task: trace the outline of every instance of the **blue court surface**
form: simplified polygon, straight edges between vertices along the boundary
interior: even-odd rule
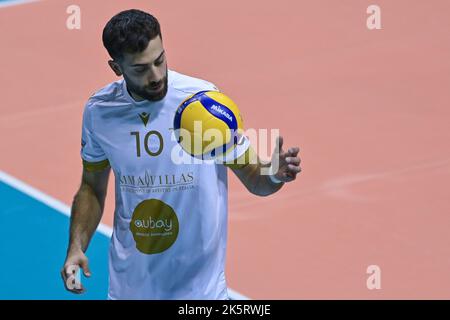
[[[27,3],[32,2],[39,1],[37,0],[0,0],[0,7],[4,7],[9,6],[18,5]]]
[[[106,235],[96,232],[87,251],[92,275],[89,279],[82,276],[81,281],[88,291],[84,294],[78,295],[67,292],[64,287],[60,274],[60,269],[64,261],[68,242],[69,217],[61,212],[4,182],[0,180],[0,201],[2,205],[0,209],[0,299],[81,299],[107,299],[108,278],[107,265],[109,239]]]
[[[5,182],[5,175],[0,171],[0,201],[2,205],[0,209],[0,299],[57,299],[61,300],[70,299],[74,300],[101,299],[107,299],[108,277],[107,264],[109,237],[97,231],[87,251],[92,275],[90,280],[82,276],[81,280],[87,291],[81,295],[72,294],[65,290],[60,274],[60,270],[64,262],[68,241],[69,218],[67,213],[52,207],[30,195]],[[32,2],[35,0],[0,0],[0,8]]]

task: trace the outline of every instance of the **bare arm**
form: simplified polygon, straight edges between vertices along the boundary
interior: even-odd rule
[[[287,152],[283,151],[282,146],[284,138],[280,137],[277,140],[277,145],[273,154],[271,162],[263,163],[251,146],[243,157],[247,157],[242,161],[246,165],[228,165],[239,179],[250,192],[259,196],[268,196],[280,190],[285,182],[289,182],[295,180],[297,174],[301,171],[300,166],[300,158],[296,157],[299,151],[297,147],[293,148],[289,148]],[[263,173],[263,168],[269,169],[272,165],[274,169],[272,176]]]
[[[260,196],[267,196],[276,192],[282,188],[283,183],[275,183],[271,181],[268,175],[261,175],[261,169],[270,167],[270,163],[262,163],[261,159],[255,153],[251,146],[249,148],[250,156],[254,160],[244,166],[231,166],[230,168],[250,193]]]
[[[75,196],[72,205],[70,223],[70,236],[66,259],[63,267],[61,273],[66,289],[74,293],[82,293],[86,290],[81,286],[77,288],[72,286],[68,286],[71,280],[67,280],[74,272],[74,268],[82,268],[85,275],[89,277],[91,274],[88,264],[88,260],[85,254],[91,239],[101,219],[103,213],[110,171],[109,165],[107,168],[99,171],[89,171],[83,168],[82,181],[80,187]]]
[[[86,251],[90,241],[101,219],[103,213],[110,171],[110,166],[109,168],[99,171],[90,172],[85,169],[83,171],[81,186],[75,196],[72,204],[70,224],[70,231],[69,250],[74,249],[80,249],[84,252]]]

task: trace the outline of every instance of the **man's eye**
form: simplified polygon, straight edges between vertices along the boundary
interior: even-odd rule
[[[162,64],[164,60],[164,58],[159,59],[161,60],[155,61],[155,65],[158,66]]]
[[[138,73],[142,73],[146,71],[148,69],[144,68],[139,68],[141,69],[135,69],[135,72]]]

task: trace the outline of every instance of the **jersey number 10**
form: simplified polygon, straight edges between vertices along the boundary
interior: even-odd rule
[[[147,132],[144,138],[144,149],[148,155],[153,157],[157,156],[162,152],[164,144],[162,135],[158,131],[152,130],[148,132]],[[138,132],[130,132],[130,134],[135,136],[136,138],[136,151],[137,157],[141,157],[141,144],[140,133]],[[150,143],[149,145],[149,141],[150,139]],[[157,148],[157,150],[154,149]]]

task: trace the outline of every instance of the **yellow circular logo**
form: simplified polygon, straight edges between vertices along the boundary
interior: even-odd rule
[[[170,248],[177,238],[179,230],[179,221],[172,207],[160,200],[156,199],[149,199],[143,201],[136,206],[130,224],[130,228],[138,250],[143,253],[148,254],[153,254],[160,253]]]

